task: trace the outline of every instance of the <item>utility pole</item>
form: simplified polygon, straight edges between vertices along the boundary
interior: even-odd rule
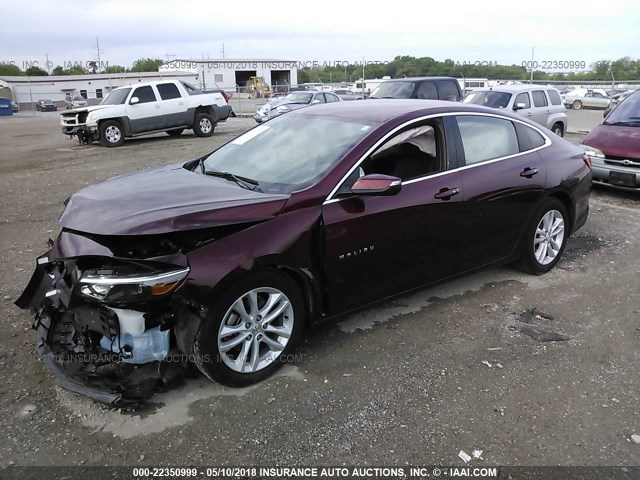
[[[50,75],[50,66],[49,62],[48,53],[45,53],[46,59],[45,67],[47,68],[47,71]]]
[[[100,57],[101,53],[104,53],[102,49],[100,48],[99,43],[99,39],[100,38],[96,37],[96,42],[93,46],[93,48],[95,48],[97,52],[97,69],[96,73],[98,73],[98,71],[102,66]]]
[[[225,59],[225,48],[224,43],[222,43],[221,54],[221,58],[224,59]]]
[[[531,65],[530,84],[534,83],[533,82],[534,64],[534,47],[532,47],[532,56]]]

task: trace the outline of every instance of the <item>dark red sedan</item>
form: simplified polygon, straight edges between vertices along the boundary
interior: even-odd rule
[[[231,386],[249,385],[270,375],[286,360],[308,325],[424,285],[432,284],[496,262],[514,262],[527,272],[540,275],[552,269],[563,253],[568,237],[585,223],[589,212],[590,160],[580,148],[519,117],[497,113],[494,109],[437,101],[390,100],[382,102],[348,102],[295,111],[255,127],[211,153],[190,162],[122,176],[91,186],[71,196],[61,217],[62,230],[47,253],[38,258],[36,271],[16,305],[35,311],[34,327],[40,333],[39,354],[65,387],[111,404],[140,400],[168,381],[167,372],[177,365],[195,364],[207,377]],[[141,387],[143,366],[149,373]]]

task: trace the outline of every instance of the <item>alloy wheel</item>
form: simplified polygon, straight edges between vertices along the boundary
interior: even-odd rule
[[[225,364],[234,371],[241,373],[253,373],[262,369],[275,362],[286,347],[292,335],[294,324],[294,311],[290,300],[283,292],[277,289],[268,287],[263,287],[250,290],[238,298],[227,311],[219,327],[217,343],[219,355]]]
[[[107,127],[105,131],[105,136],[107,140],[111,143],[115,143],[119,142],[121,138],[121,134],[120,130],[116,127],[112,125],[108,127]]]
[[[202,133],[207,134],[212,130],[212,125],[211,121],[207,118],[202,118],[199,123],[200,131],[201,129]]]
[[[549,210],[541,219],[536,229],[535,234],[533,247],[536,260],[540,265],[547,265],[554,261],[561,249],[564,241],[565,230],[564,217],[558,210]]]

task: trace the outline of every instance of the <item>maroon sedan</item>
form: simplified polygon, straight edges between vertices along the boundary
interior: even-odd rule
[[[496,262],[513,262],[531,274],[542,274],[553,268],[563,253],[568,237],[586,222],[591,178],[590,161],[584,150],[519,117],[476,106],[436,101],[391,100],[383,102],[348,102],[295,111],[255,127],[211,153],[193,161],[118,177],[82,190],[69,198],[60,220],[62,230],[47,253],[38,258],[36,271],[16,305],[35,311],[34,326],[39,332],[39,354],[65,387],[111,404],[141,400],[171,380],[175,367],[194,365],[210,378],[231,386],[244,386],[268,377],[286,360],[310,324],[425,285],[432,284]]]
[[[583,141],[586,150],[593,160],[593,181],[601,184],[630,189],[640,189],[640,90],[627,97],[613,110],[607,116],[603,122],[589,133]]]

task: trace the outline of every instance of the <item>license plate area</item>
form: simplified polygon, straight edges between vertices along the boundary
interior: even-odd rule
[[[609,173],[609,182],[614,185],[624,186],[629,187],[636,187],[636,175],[632,173],[623,173],[611,171]]]

